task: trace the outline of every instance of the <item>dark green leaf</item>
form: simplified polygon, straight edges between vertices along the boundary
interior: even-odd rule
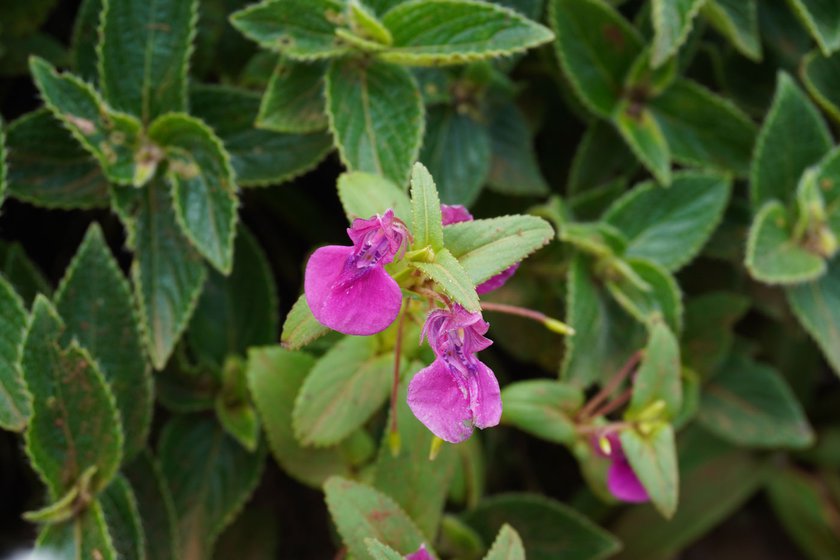
[[[21,361],[28,320],[27,313],[20,298],[10,283],[0,274],[0,428],[20,432],[25,428],[32,411],[30,399],[24,380],[21,368]]]
[[[714,27],[730,41],[741,54],[755,61],[762,60],[762,51],[758,25],[758,5],[757,0],[708,0],[703,7],[703,15]]]
[[[277,528],[282,524],[275,512],[276,504],[256,505],[252,502],[242,514],[237,517],[236,521],[223,532],[218,541],[213,556],[213,560],[266,560],[270,558],[279,558],[278,549],[282,538]]]
[[[57,0],[33,0],[25,4],[15,3],[4,3],[0,9],[0,21],[4,21],[4,34],[15,35],[25,35],[35,31],[43,24],[57,3]]]
[[[649,325],[664,321],[674,334],[682,331],[682,295],[675,278],[664,268],[648,260],[635,258],[625,262],[636,281],[625,278],[606,281],[606,286],[610,293],[623,308],[642,324]],[[638,281],[642,282],[645,289],[638,285]]]
[[[149,451],[143,451],[124,471],[132,486],[145,533],[145,559],[150,560],[173,560],[177,559],[178,543],[177,520],[171,494],[157,462]]]
[[[579,388],[551,380],[529,380],[509,384],[502,390],[503,414],[502,423],[514,426],[537,437],[559,444],[572,444],[577,436],[574,423],[572,419],[583,403],[583,393]]]
[[[709,378],[720,366],[728,355],[734,340],[732,329],[734,325],[749,309],[750,301],[745,297],[732,293],[720,291],[693,297],[688,299],[685,310],[685,327],[683,331],[681,352],[684,363],[704,378]]]
[[[824,110],[836,121],[840,121],[840,54],[835,54],[829,57],[823,57],[816,51],[811,53],[803,60],[802,73],[802,78],[806,88],[811,95]]]
[[[327,125],[323,96],[323,82],[327,65],[321,62],[303,63],[285,59],[281,57],[274,71],[263,95],[256,123],[257,127],[279,132],[294,133],[316,132],[325,129]]]
[[[840,5],[828,0],[789,0],[789,4],[793,10],[817,42],[824,55],[828,56],[840,48]]]
[[[38,268],[29,258],[19,243],[13,243],[7,244],[0,241],[0,271],[22,299],[26,308],[31,306],[36,294],[41,293],[49,297],[52,292],[52,287]]]
[[[137,501],[130,485],[122,475],[118,475],[103,492],[99,499],[113,545],[118,557],[122,560],[145,560],[146,556],[145,536]]]
[[[637,160],[619,135],[614,127],[605,121],[597,120],[590,124],[579,144],[573,159],[567,185],[569,195],[591,190],[599,186],[614,182],[617,178],[635,173],[637,165]]]
[[[651,9],[654,34],[651,61],[652,67],[658,67],[675,54],[687,39],[692,28],[695,17],[706,0],[653,0]]]
[[[494,109],[489,125],[491,148],[490,170],[487,178],[488,186],[496,192],[512,195],[535,196],[548,194],[549,188],[541,173],[534,148],[532,134],[520,109],[514,103],[508,103]]]
[[[36,544],[36,549],[49,555],[53,555],[64,560],[87,560],[91,559],[112,560],[118,560],[117,552],[112,542],[101,506],[98,501],[94,501],[90,506],[79,515],[71,520],[63,523],[45,526],[39,535]]]
[[[98,61],[97,46],[99,39],[99,31],[100,17],[103,5],[103,0],[82,0],[74,23],[70,55],[75,72],[83,79],[92,83],[98,79]]]
[[[840,322],[840,259],[834,259],[829,265],[827,273],[817,280],[791,287],[787,291],[788,300],[799,321],[808,332],[816,341],[834,370],[840,375],[840,331],[837,326]]]

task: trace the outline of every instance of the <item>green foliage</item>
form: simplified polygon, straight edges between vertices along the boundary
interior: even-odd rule
[[[579,389],[555,381],[543,380],[530,380],[511,384],[505,387],[502,393],[502,399],[504,404],[503,423],[514,426],[537,437],[559,444],[571,444],[576,436],[575,429],[572,417],[583,403],[583,394]]]
[[[0,317],[2,317],[2,330],[0,336],[0,427],[6,430],[23,431],[31,414],[31,401],[25,385],[21,368],[21,362],[28,318],[22,302],[10,283],[0,276]]]
[[[647,491],[654,506],[666,518],[672,518],[677,510],[679,491],[679,475],[677,467],[674,432],[669,424],[654,427],[650,433],[641,433],[634,431],[626,431],[621,433],[621,444],[629,462],[641,483]]]

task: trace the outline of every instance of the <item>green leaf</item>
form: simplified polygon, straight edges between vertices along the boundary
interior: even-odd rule
[[[770,200],[789,201],[794,194],[801,175],[806,168],[815,163],[831,148],[832,142],[828,127],[818,111],[787,74],[780,72],[777,79],[776,93],[761,129],[756,143],[750,176],[750,192],[753,208],[757,210]],[[796,138],[796,142],[791,142],[790,138]]]
[[[650,327],[649,339],[644,351],[642,360],[634,380],[632,398],[626,414],[633,418],[649,406],[658,401],[665,403],[665,411],[669,418],[674,418],[680,412],[682,405],[681,364],[678,343],[674,335],[666,324],[659,322]]]
[[[812,560],[837,557],[840,553],[840,538],[837,531],[837,517],[840,513],[827,496],[823,484],[812,476],[791,467],[784,469],[780,469],[771,476],[767,487],[771,505],[783,527],[805,555]]]
[[[181,558],[209,558],[216,538],[235,517],[244,505],[259,481],[264,463],[264,445],[255,453],[246,452],[240,444],[228,436],[213,418],[197,415],[183,415],[172,418],[163,429],[159,444],[159,453],[162,472],[170,488],[179,524]]]
[[[55,296],[55,305],[66,326],[65,342],[74,339],[88,351],[106,380],[115,398],[124,433],[123,454],[126,460],[133,458],[145,445],[151,422],[153,399],[153,382],[143,348],[140,328],[130,287],[109,249],[99,226],[95,224],[90,227],[75,256],[69,265]]]
[[[56,0],[33,0],[25,4],[11,3],[7,3],[0,7],[0,21],[4,21],[4,34],[13,35],[27,35],[37,30],[45,22],[57,3]]]
[[[449,225],[444,228],[444,245],[461,264],[474,284],[479,284],[526,258],[549,242],[554,236],[554,231],[546,220],[533,216],[516,215],[487,219],[483,219]]]
[[[402,187],[405,183],[412,165],[416,160],[422,143],[424,124],[423,107],[420,93],[414,79],[406,69],[379,62],[362,62],[356,59],[345,59],[332,62],[326,76],[326,105],[330,128],[343,163],[352,171],[362,171],[380,174]]]
[[[556,381],[535,379],[511,383],[502,390],[503,414],[502,423],[514,426],[532,435],[554,443],[571,445],[578,436],[572,418],[583,404],[583,393],[579,388]]]
[[[284,347],[293,350],[299,349],[320,337],[330,332],[330,329],[317,321],[311,311],[305,299],[305,295],[301,295],[291,309],[284,322],[281,337],[281,341]]]
[[[373,560],[403,560],[404,556],[388,546],[375,539],[368,538],[364,540],[368,552]]]
[[[494,191],[504,194],[523,196],[539,196],[548,194],[549,188],[541,173],[534,148],[532,134],[521,110],[513,103],[507,103],[494,109],[489,126],[491,149],[490,169],[487,179],[488,186]]]
[[[150,560],[173,560],[177,558],[178,543],[177,520],[171,494],[157,462],[149,451],[143,451],[132,463],[125,467],[124,472],[132,486],[145,533],[145,559]]]
[[[734,341],[733,326],[749,309],[750,301],[746,297],[732,293],[720,291],[708,293],[688,299],[685,310],[685,326],[682,337],[681,352],[683,363],[704,378],[709,378],[722,364],[728,355]]]
[[[576,94],[588,109],[605,118],[611,117],[618,105],[625,77],[642,49],[641,35],[611,6],[604,0],[550,0],[549,19],[556,34],[555,46],[560,63]]]
[[[643,435],[634,430],[625,430],[620,435],[623,450],[633,470],[647,491],[654,506],[667,519],[671,519],[676,511],[679,493],[679,476],[673,430],[670,425],[663,424],[647,435]]]
[[[591,263],[584,256],[576,256],[571,264],[568,276],[566,323],[575,329],[575,335],[566,339],[566,350],[561,371],[561,379],[582,388],[587,387],[595,382],[608,379],[622,367],[634,352],[644,345],[644,328],[614,302],[599,284],[591,270]]]
[[[769,201],[759,211],[750,229],[747,247],[745,264],[750,273],[755,279],[768,284],[796,284],[816,279],[826,272],[826,264],[822,256],[810,250],[792,236],[795,225],[782,204],[776,201]]]
[[[672,57],[685,42],[688,37],[693,25],[693,21],[706,0],[652,0],[652,19],[654,31],[653,49],[651,59],[651,65],[655,68],[660,66],[667,60]]]
[[[94,501],[91,505],[80,514],[69,521],[63,523],[46,525],[39,535],[36,542],[36,550],[67,560],[85,560],[94,558],[104,560],[117,560],[118,556],[109,534],[102,508],[98,501]]]
[[[378,214],[382,214],[389,209],[394,209],[395,216],[407,222],[411,217],[411,202],[406,194],[389,180],[379,175],[361,172],[347,172],[339,176],[337,184],[338,195],[349,221],[358,218],[367,219]]]
[[[308,446],[325,446],[338,443],[367,421],[372,414],[381,407],[389,394],[395,358],[390,354],[376,355],[378,343],[375,337],[347,337],[330,349],[314,366],[306,378],[295,401],[293,420],[295,435],[302,444]]]
[[[248,383],[274,457],[284,471],[297,480],[310,486],[318,487],[331,475],[350,476],[349,468],[337,448],[316,449],[303,447],[294,436],[292,425],[292,416],[295,400],[305,379],[315,363],[315,359],[305,353],[288,351],[278,346],[250,349],[248,357]]]
[[[671,155],[668,143],[657,121],[649,109],[632,101],[621,101],[616,110],[613,121],[622,137],[642,164],[652,173],[658,182],[665,186],[669,185],[671,181]]]
[[[145,125],[168,112],[185,111],[187,107],[187,80],[188,62],[198,14],[198,0],[183,0],[175,2],[149,2],[145,0],[103,0],[98,51],[100,85],[104,95],[111,106],[139,117]]]
[[[183,236],[175,218],[170,195],[159,181],[155,180],[144,188],[139,195],[137,216],[130,224],[129,239],[135,250],[135,258],[132,269],[136,297],[140,304],[140,314],[148,351],[153,365],[157,369],[163,368],[192,315],[206,277],[206,270],[199,256]]]
[[[252,452],[256,451],[260,441],[261,426],[255,408],[246,400],[242,401],[236,400],[229,402],[226,394],[218,393],[215,403],[215,410],[217,418],[226,432],[248,451]]]
[[[440,286],[446,294],[470,312],[478,312],[480,308],[479,298],[475,290],[475,285],[470,276],[464,268],[448,249],[444,248],[435,254],[435,260],[429,263],[415,262],[411,264]]]
[[[461,113],[449,106],[440,105],[431,107],[427,115],[426,130],[419,158],[429,169],[437,184],[441,201],[447,204],[471,205],[480,193],[490,170],[491,143],[488,129],[469,115]]]
[[[840,49],[840,6],[831,1],[821,0],[789,0],[789,5],[817,42],[825,57]]]
[[[626,252],[628,256],[647,258],[671,271],[678,270],[695,257],[719,223],[730,196],[731,181],[722,176],[711,173],[682,172],[675,175],[670,187],[663,189],[650,182],[643,183],[614,202],[604,215],[604,220],[625,234],[629,242]]]
[[[682,325],[682,295],[675,279],[669,272],[659,265],[645,259],[634,258],[626,262],[627,269],[636,280],[624,277],[617,280],[607,280],[605,284],[609,292],[628,313],[643,324],[648,325],[664,321],[673,333],[680,333]],[[642,282],[646,289],[642,289],[636,282]]]
[[[840,259],[834,259],[829,265],[827,273],[817,280],[791,287],[787,289],[787,297],[792,309],[798,320],[819,345],[832,368],[840,375],[840,331],[836,325],[840,325]]]
[[[0,207],[1,207],[8,189],[7,184],[8,165],[7,160],[8,157],[6,143],[6,135],[2,119],[0,119]]]
[[[304,174],[318,165],[332,148],[332,138],[325,131],[308,134],[292,134],[254,128],[260,102],[257,95],[247,91],[223,86],[193,85],[190,90],[191,112],[211,126],[222,142],[230,156],[230,162],[236,174],[236,183],[242,187],[258,187],[282,183]]]
[[[435,251],[439,251],[444,245],[441,204],[435,182],[428,170],[419,162],[412,167],[410,192],[412,212],[412,231],[414,238],[413,247],[417,249],[428,247]]]
[[[803,61],[801,74],[805,87],[818,104],[836,121],[840,121],[840,54],[835,54],[829,57],[822,57],[815,51],[807,55]]]
[[[213,555],[213,560],[225,560],[235,558],[239,560],[263,560],[279,557],[279,550],[282,538],[277,530],[281,522],[276,512],[276,504],[272,502],[256,504],[252,502],[225,531],[219,539]]]
[[[756,126],[733,102],[714,94],[699,84],[689,80],[678,79],[670,88],[650,102],[650,110],[662,130],[674,160],[689,165],[708,167],[732,173],[740,177],[748,177],[750,162],[757,131]]]
[[[385,13],[381,21],[391,33],[393,41],[389,48],[378,55],[382,60],[403,65],[423,66],[457,64],[518,53],[548,42],[553,38],[551,31],[511,10],[496,5],[466,0],[410,0],[402,3]]]
[[[760,61],[762,57],[762,50],[758,25],[758,0],[709,0],[703,5],[702,13],[715,29],[727,38],[738,51],[746,57],[754,61]]]
[[[46,109],[39,109],[16,120],[8,128],[8,193],[14,197],[42,207],[53,208],[82,208],[107,207],[109,203],[108,190],[108,181],[101,172],[99,166],[50,112]]]
[[[87,469],[95,467],[96,473],[90,490],[93,494],[106,487],[118,470],[122,456],[123,437],[120,418],[114,399],[102,374],[89,354],[75,343],[64,349],[60,343],[65,326],[52,305],[47,299],[40,295],[36,297],[22,356],[22,366],[27,386],[32,396],[32,416],[25,435],[26,451],[34,468],[48,488],[50,500],[54,501],[65,494],[76,484]]]
[[[415,551],[427,540],[417,527],[399,506],[389,497],[366,485],[335,476],[329,478],[324,485],[325,498],[332,519],[348,550],[349,554],[360,560],[375,558],[369,553],[364,539],[375,538],[384,544],[405,554]]]
[[[215,267],[224,274],[228,274],[232,266],[234,240],[238,218],[235,176],[230,164],[229,156],[214,131],[201,121],[185,114],[172,113],[155,119],[148,132],[150,138],[164,149],[168,158],[167,178],[171,185],[176,219],[184,234],[201,254]]]
[[[187,340],[199,359],[216,368],[221,368],[227,356],[235,354],[244,357],[249,347],[271,343],[276,340],[278,328],[278,303],[275,282],[268,262],[257,240],[243,226],[236,237],[233,270],[227,278],[216,271],[210,272],[187,332]]]
[[[481,502],[477,508],[464,514],[463,518],[466,523],[475,529],[486,542],[491,542],[504,525],[510,525],[520,536],[530,560],[555,560],[559,558],[566,560],[601,560],[610,557],[620,549],[620,543],[610,534],[573,509],[559,502],[534,494],[516,494],[512,493],[494,496]]]
[[[103,492],[99,499],[115,551],[120,559],[131,560],[145,560],[145,536],[137,501],[131,487],[123,475],[119,474]]]
[[[234,13],[230,18],[232,25],[247,37],[263,47],[283,54],[291,59],[300,60],[310,60],[335,57],[347,52],[347,48],[340,42],[335,33],[339,25],[345,23],[345,3],[341,0],[266,0]]]
[[[23,431],[32,413],[31,399],[25,384],[21,367],[21,361],[28,320],[27,314],[22,301],[8,281],[0,274],[0,428],[18,432]]]
[[[745,356],[735,354],[703,388],[701,404],[698,419],[702,425],[722,439],[744,447],[775,448],[803,448],[813,444],[814,434],[800,404],[780,373],[770,367],[753,361]]]
[[[599,186],[611,183],[623,176],[633,174],[638,166],[636,158],[623,141],[615,128],[604,121],[597,120],[589,124],[583,137],[579,143],[572,162],[567,185],[568,192],[572,195],[586,191],[592,190]]]
[[[93,88],[70,73],[59,74],[47,61],[33,57],[30,61],[30,69],[34,80],[46,105],[83,147],[98,160],[103,172],[110,181],[123,185],[133,184],[135,176],[135,154],[140,145],[141,123],[130,115],[110,109]]]
[[[325,129],[327,125],[323,95],[326,64],[321,62],[303,63],[281,58],[280,58],[263,95],[256,124],[259,128],[280,132],[293,133],[315,132]]]
[[[0,271],[22,299],[25,307],[30,307],[38,292],[48,296],[52,293],[52,287],[38,268],[29,258],[19,243],[7,243],[0,242]]]
[[[426,537],[426,542],[432,542],[437,532],[458,459],[456,447],[445,444],[433,461],[428,458],[434,436],[411,412],[406,399],[408,379],[422,368],[425,364],[414,362],[409,367],[409,374],[397,393],[397,423],[400,443],[398,452],[395,456],[389,444],[390,430],[386,427],[373,470],[372,484],[375,488],[391,498],[407,513]],[[391,416],[386,426],[391,426]]]
[[[521,539],[516,531],[509,525],[505,524],[501,529],[494,543],[490,550],[484,558],[484,560],[525,560],[525,550]]]
[[[91,83],[95,82],[98,77],[98,61],[97,46],[99,39],[99,26],[103,0],[82,0],[74,23],[72,36],[70,57],[72,62],[72,66],[82,79]]]

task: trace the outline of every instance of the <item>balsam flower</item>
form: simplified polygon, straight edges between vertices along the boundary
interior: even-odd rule
[[[442,218],[442,222],[443,226],[463,222],[473,221],[473,217],[465,207],[461,205],[451,205],[441,204]],[[486,294],[499,288],[504,285],[509,278],[515,273],[519,266],[518,262],[495,276],[476,286],[476,292],[480,295]]]
[[[476,357],[475,353],[488,347],[493,343],[484,336],[490,325],[482,319],[481,313],[471,313],[454,303],[450,309],[436,309],[428,315],[422,334],[429,342],[436,356],[433,363],[416,374],[408,386],[408,405],[416,417],[439,438],[452,443],[457,443],[469,439],[474,427],[485,428],[498,425],[502,410],[499,385],[492,371]]]
[[[395,320],[401,307],[402,295],[399,286],[384,269],[405,248],[409,233],[404,223],[394,216],[390,209],[382,215],[377,215],[367,220],[356,219],[346,231],[353,242],[352,246],[328,246],[320,248],[312,254],[307,264],[305,274],[305,296],[312,313],[319,322],[332,329],[349,335],[370,335],[384,330]]]
[[[405,556],[404,559],[407,560],[432,560],[432,558],[423,543],[418,550]]]
[[[619,436],[616,432],[611,432],[594,443],[594,447],[599,455],[611,461],[607,477],[607,486],[611,494],[617,499],[625,502],[638,503],[649,501],[649,496],[646,490],[638,478],[624,455]]]

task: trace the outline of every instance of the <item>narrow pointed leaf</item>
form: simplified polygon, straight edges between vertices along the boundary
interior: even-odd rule
[[[82,0],[73,28],[70,56],[74,70],[83,79],[94,84],[98,77],[98,62],[97,45],[99,41],[98,33],[103,0]]]
[[[622,137],[642,164],[651,172],[659,183],[665,186],[669,185],[671,181],[671,155],[670,148],[660,126],[649,109],[644,107],[637,107],[631,103],[622,101],[617,108],[614,123]]]
[[[679,490],[679,478],[673,429],[667,424],[656,428],[654,432],[645,436],[634,430],[626,430],[621,433],[621,443],[625,454],[633,470],[647,491],[656,509],[667,519],[671,519],[677,509]]]
[[[436,253],[434,261],[429,263],[417,262],[413,263],[414,266],[439,285],[446,294],[470,312],[479,312],[480,304],[474,283],[469,275],[460,263],[449,250],[444,248]]]
[[[30,397],[25,384],[21,367],[21,361],[28,320],[27,314],[22,301],[8,281],[0,274],[0,428],[20,432],[24,429],[32,412]]]
[[[171,494],[157,462],[149,451],[144,451],[129,465],[123,469],[133,489],[144,530],[145,556],[148,560],[173,560],[177,559],[178,542],[177,521]]]
[[[412,211],[412,231],[414,238],[413,248],[419,249],[430,247],[436,251],[441,249],[444,245],[441,204],[435,182],[429,171],[420,163],[416,163],[412,170],[410,191]]]
[[[788,288],[787,293],[788,300],[796,317],[808,333],[816,340],[835,372],[840,376],[840,331],[837,327],[840,323],[840,259],[834,259],[830,264],[826,273],[823,278]]]
[[[59,558],[70,560],[85,560],[95,558],[103,560],[117,560],[118,556],[111,539],[102,508],[96,500],[83,513],[69,521],[58,524],[45,526],[39,535],[36,542],[36,550],[48,555],[53,555]]]
[[[497,537],[490,550],[484,558],[484,560],[525,560],[525,550],[521,539],[516,531],[509,525],[505,524],[501,529]]]
[[[633,382],[634,389],[627,414],[632,415],[637,414],[655,402],[660,401],[665,402],[665,411],[672,419],[678,414],[682,405],[681,363],[678,343],[674,335],[666,324],[660,322],[655,324],[650,328],[649,339],[644,351],[643,357]]]
[[[828,56],[840,48],[840,5],[826,0],[789,0],[789,4],[816,41],[824,55]]]
[[[145,536],[138,506],[133,490],[123,475],[118,475],[103,492],[99,499],[114,549],[120,559],[129,560],[144,560],[146,556]]]
[[[702,11],[703,15],[712,25],[716,29],[728,39],[739,52],[751,60],[758,61],[762,59],[762,50],[758,26],[758,5],[757,0],[708,0],[704,5]]]
[[[687,39],[693,25],[693,21],[706,0],[653,0],[651,11],[654,31],[653,49],[651,59],[652,66],[657,67],[673,56]]]
[[[305,133],[323,130],[328,126],[323,99],[324,77],[326,73],[326,64],[322,62],[302,63],[280,57],[263,95],[256,122],[258,128],[289,133]]]

